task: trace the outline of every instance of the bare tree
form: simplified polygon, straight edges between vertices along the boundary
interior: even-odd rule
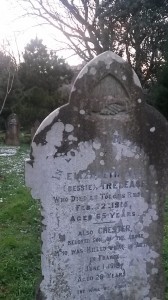
[[[61,0],[56,1],[50,0],[18,0],[19,4],[21,5],[25,12],[25,16],[34,16],[41,19],[45,24],[49,24],[59,31],[65,36],[66,40],[65,44],[67,48],[73,49],[75,53],[79,55],[83,60],[88,61],[92,58],[97,54],[103,52],[103,47],[100,42],[98,36],[97,12],[99,5],[99,0],[93,1],[88,0],[76,1],[76,4],[75,1]]]
[[[13,74],[15,73],[11,74],[10,67],[8,69],[8,77],[6,91],[5,96],[2,102],[2,105],[0,109],[0,115],[1,115],[5,105],[7,98],[10,93],[12,89],[14,78],[15,74]]]
[[[13,53],[9,52],[7,52],[7,51],[3,46],[1,52],[0,50],[1,58],[1,63],[3,64],[2,68],[1,72],[5,73],[5,78],[6,84],[5,82],[6,87],[4,87],[5,91],[4,97],[1,99],[0,100],[1,105],[0,110],[0,116],[2,113],[4,108],[8,97],[11,92],[13,86],[15,75],[17,68],[17,64],[14,56]],[[4,65],[2,61],[3,61],[4,60],[5,62]]]
[[[16,0],[22,6],[25,16],[34,16],[39,23],[48,24],[61,32],[66,37],[66,47],[73,50],[77,55],[85,61],[88,61],[98,54],[107,50],[112,50],[121,56],[125,57],[135,70],[144,84],[149,80],[154,80],[157,67],[163,62],[163,48],[167,38],[168,8],[167,0],[86,0]]]

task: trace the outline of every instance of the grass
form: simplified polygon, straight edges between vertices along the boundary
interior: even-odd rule
[[[40,215],[37,202],[31,198],[30,193],[24,185],[24,164],[23,162],[26,156],[28,157],[28,146],[21,146],[16,155],[12,156],[0,157],[0,239],[0,299],[11,300],[31,300],[35,298],[35,289],[40,273]]]
[[[40,216],[38,204],[35,200],[32,199],[30,193],[24,185],[24,159],[29,156],[29,145],[23,145],[17,149],[17,154],[12,156],[0,157],[0,259],[0,299],[9,300],[31,300],[35,299],[35,290],[40,277]],[[167,284],[165,300],[168,300],[168,200],[165,207],[164,248],[163,257]]]
[[[164,231],[164,235],[163,252],[163,261],[165,270],[166,282],[166,291],[165,300],[168,300],[168,200],[167,198],[165,205],[165,218],[164,222],[165,220]]]

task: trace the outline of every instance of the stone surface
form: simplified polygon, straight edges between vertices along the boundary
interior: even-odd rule
[[[17,146],[20,144],[19,138],[20,130],[19,121],[17,115],[14,113],[13,113],[8,117],[7,122],[7,126],[5,140],[6,145]]]
[[[47,117],[39,127],[33,140],[30,158],[26,163],[26,184],[31,188],[32,196],[41,201],[42,227],[42,251],[41,260],[43,277],[38,294],[37,299],[44,300],[75,300],[164,300],[163,272],[161,264],[164,201],[167,191],[168,155],[168,126],[166,121],[156,110],[144,103],[141,86],[138,77],[126,62],[112,52],[105,52],[86,65],[80,73],[73,87],[69,104],[57,109]]]

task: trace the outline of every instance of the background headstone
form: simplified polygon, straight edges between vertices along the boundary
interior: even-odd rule
[[[19,121],[17,115],[14,113],[13,113],[8,117],[7,121],[5,141],[6,145],[16,146],[19,145],[20,141],[19,142],[20,128]]]
[[[166,121],[156,110],[144,103],[142,91],[138,77],[128,64],[115,54],[109,51],[100,55],[85,66],[78,76],[72,90],[69,104],[64,106],[50,114],[39,127],[33,140],[30,159],[26,163],[26,183],[31,189],[33,197],[41,201],[42,227],[42,253],[41,258],[43,279],[41,283],[37,299],[58,300],[68,299],[85,300],[164,300],[164,294],[163,273],[161,259],[164,201],[167,190],[168,160],[168,126]]]
[[[33,139],[34,136],[37,130],[40,125],[39,119],[38,121],[37,119],[31,129],[31,138]]]

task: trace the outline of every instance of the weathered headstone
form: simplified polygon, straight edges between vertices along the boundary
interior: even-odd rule
[[[85,66],[78,76],[71,93],[70,103],[56,110],[48,116],[40,126],[33,140],[30,160],[26,162],[26,184],[31,188],[33,197],[41,201],[42,227],[42,273],[43,277],[37,298],[41,300],[73,300],[164,300],[164,294],[163,274],[161,258],[164,201],[167,190],[168,158],[168,126],[166,121],[156,110],[144,103],[141,86],[136,74],[127,63],[113,53],[108,51],[100,55]]]
[[[37,130],[40,125],[39,119],[38,121],[37,119],[34,123],[34,124],[31,129],[31,138],[33,139],[34,136]]]
[[[13,113],[8,117],[7,122],[7,126],[5,140],[6,145],[16,146],[20,144],[19,139],[20,130],[19,121],[17,115],[14,113]]]

